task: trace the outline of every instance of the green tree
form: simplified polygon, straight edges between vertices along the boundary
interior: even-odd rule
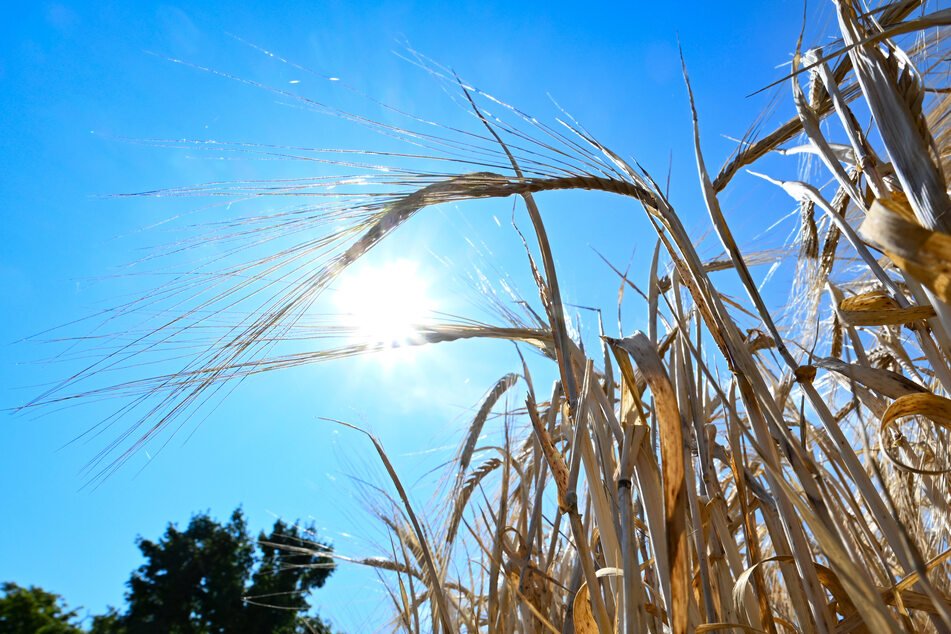
[[[24,588],[12,582],[4,582],[1,587],[4,595],[0,598],[0,634],[81,634],[82,630],[72,623],[78,614],[74,611],[68,611],[60,596],[45,591],[35,586]]]
[[[250,538],[242,511],[237,509],[227,524],[221,525],[206,514],[195,515],[184,532],[171,524],[157,543],[139,537],[138,546],[147,561],[130,578],[127,591],[128,611],[124,614],[112,611],[93,620],[93,634],[163,634],[264,633],[285,634],[316,631],[329,633],[329,628],[317,618],[305,616],[310,607],[307,597],[311,589],[321,587],[334,569],[329,546],[303,538],[298,527],[278,520],[270,534],[261,533],[259,546]]]
[[[313,631],[330,634],[330,630],[318,618],[307,618],[307,623],[295,623],[286,617],[295,614],[304,615],[309,609],[306,593],[300,589],[321,588],[334,567],[328,551],[314,556],[314,545],[301,537],[298,528],[277,520],[270,534],[260,533],[258,543],[261,553],[260,563],[252,578],[252,584],[247,594],[247,601],[258,606],[271,606],[270,609],[247,610],[250,621],[247,631],[260,632],[281,632]]]
[[[118,610],[110,606],[106,615],[93,616],[90,634],[128,634],[123,622],[123,615],[118,612]]]

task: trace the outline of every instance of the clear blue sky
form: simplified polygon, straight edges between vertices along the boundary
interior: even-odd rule
[[[404,59],[407,45],[457,72],[470,83],[549,123],[558,115],[549,94],[602,142],[626,158],[633,156],[661,182],[670,174],[672,201],[700,236],[708,225],[698,194],[688,106],[677,51],[678,33],[696,94],[707,163],[716,170],[772,94],[745,96],[783,75],[802,22],[800,2],[566,3],[317,2],[19,3],[7,7],[0,31],[0,320],[0,408],[19,406],[79,366],[74,363],[38,362],[65,348],[21,339],[143,294],[154,280],[122,267],[183,234],[139,229],[208,204],[199,198],[112,198],[108,195],[225,180],[321,175],[320,164],[224,160],[220,156],[118,139],[207,139],[320,147],[388,147],[392,141],[336,118],[302,110],[264,90],[168,60],[180,59],[378,118],[391,116],[345,88],[344,83],[407,112],[479,132],[476,122],[449,98],[436,80]],[[245,381],[201,424],[193,420],[160,452],[140,452],[100,486],[86,489],[82,467],[125,428],[121,422],[92,437],[66,445],[120,405],[116,402],[0,417],[0,579],[39,585],[94,615],[123,602],[124,582],[140,562],[135,536],[157,538],[169,521],[185,523],[194,512],[207,510],[222,520],[242,504],[254,531],[269,527],[275,517],[313,519],[342,555],[381,555],[382,534],[365,513],[352,476],[385,482],[367,440],[317,417],[338,418],[366,427],[381,438],[421,506],[430,501],[432,470],[452,458],[454,445],[484,390],[519,364],[511,344],[468,341],[420,353],[400,365],[367,358],[257,376]],[[621,267],[635,253],[634,281],[643,282],[654,240],[635,203],[594,196],[540,196],[568,301],[605,308],[609,334],[615,334],[617,281],[591,248],[596,248]],[[470,266],[462,234],[471,232],[492,251],[485,260],[507,271],[529,299],[535,299],[518,239],[508,224],[512,201],[435,210],[374,257],[418,257],[441,307],[477,317],[452,292],[459,286],[426,255],[429,246]],[[361,632],[383,626],[388,600],[373,574],[344,566],[314,598],[323,615],[346,632]],[[721,201],[743,236],[752,236],[794,207],[785,195],[742,175]],[[342,82],[329,82],[267,57],[232,35]],[[219,220],[230,212],[217,206],[171,226]],[[782,89],[782,116],[789,116],[787,88]],[[627,327],[639,326],[632,302]],[[187,267],[187,254],[172,263]],[[818,36],[822,20],[806,36]]]

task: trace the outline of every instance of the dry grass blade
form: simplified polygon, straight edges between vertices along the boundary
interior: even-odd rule
[[[933,292],[943,302],[951,302],[951,235],[927,229],[903,217],[901,212],[902,206],[892,201],[877,200],[872,206],[860,230],[868,239],[882,248],[894,263]]]
[[[854,381],[887,397],[896,398],[910,394],[927,392],[927,389],[899,373],[884,369],[869,367],[857,364],[851,364],[832,357],[814,361],[817,367],[834,371],[848,382]]]
[[[390,478],[397,490],[406,512],[412,524],[427,569],[429,590],[434,594],[438,607],[438,619],[449,633],[457,631],[449,609],[449,602],[446,597],[442,582],[442,575],[436,568],[434,560],[425,535],[413,509],[405,490],[383,447],[373,435],[354,425],[341,421],[331,421],[353,429],[367,436],[371,441],[385,467]]]
[[[665,522],[667,534],[667,557],[669,562],[670,598],[667,611],[672,617],[671,629],[676,634],[682,634],[688,631],[689,577],[689,559],[686,529],[686,502],[683,431],[677,400],[666,371],[654,347],[642,332],[621,340],[609,339],[616,356],[621,351],[631,355],[650,387],[658,420],[663,480]]]
[[[796,496],[790,496],[791,500],[799,510],[803,519],[814,532],[815,538],[824,551],[844,590],[862,616],[863,620],[875,632],[901,632],[900,628],[885,607],[883,603],[869,585],[867,575],[848,555],[838,544],[838,539],[828,531],[821,521],[809,510],[805,502]],[[782,488],[786,489],[789,494],[793,493],[785,481],[777,480]]]
[[[906,464],[900,457],[896,456],[895,449],[904,443],[904,438],[900,436],[890,442],[886,442],[885,437],[890,428],[897,425],[898,421],[903,418],[913,416],[922,416],[928,418],[938,426],[946,430],[951,430],[951,400],[931,393],[917,393],[904,395],[896,399],[885,411],[882,416],[879,429],[884,453],[899,468],[906,471],[923,475],[938,475],[951,472],[951,466],[941,469],[924,469]],[[946,448],[940,451],[946,452]]]
[[[877,291],[872,291],[844,299],[839,305],[839,315],[848,323],[854,326],[901,325],[935,317],[937,313],[932,306],[913,305],[902,308],[891,296]]]
[[[951,234],[951,205],[943,175],[932,158],[933,140],[923,119],[921,86],[914,70],[907,65],[908,59],[893,48],[887,55],[881,49],[869,44],[859,44],[868,33],[861,24],[851,1],[842,0],[836,3],[843,37],[846,45],[856,45],[849,52],[857,78],[877,123],[884,144],[895,165],[897,175],[917,216],[929,228]]]

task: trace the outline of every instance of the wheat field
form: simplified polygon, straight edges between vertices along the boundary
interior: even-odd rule
[[[106,477],[142,447],[251,374],[378,352],[388,344],[366,337],[316,349],[295,349],[295,340],[348,333],[346,320],[314,323],[307,310],[335,280],[411,218],[435,205],[483,199],[516,199],[532,222],[522,238],[541,313],[496,304],[497,324],[453,317],[416,327],[407,345],[422,346],[466,339],[503,339],[540,353],[558,372],[554,386],[535,383],[528,364],[500,369],[444,476],[437,503],[416,509],[381,443],[370,437],[395,491],[377,517],[391,535],[386,557],[349,558],[347,564],[375,567],[387,583],[396,630],[441,632],[951,632],[951,197],[951,85],[946,71],[951,10],[929,10],[912,0],[869,9],[851,0],[835,1],[838,33],[820,49],[801,41],[783,83],[798,116],[773,127],[756,127],[719,170],[703,161],[703,112],[692,109],[698,181],[671,185],[702,188],[709,227],[723,254],[704,260],[663,188],[635,162],[625,160],[575,123],[550,127],[467,85],[436,65],[429,68],[467,104],[479,125],[470,131],[399,128],[362,120],[412,144],[403,169],[375,169],[373,149],[334,162],[351,173],[302,182],[213,184],[163,192],[192,195],[264,195],[294,191],[323,198],[316,205],[234,224],[216,238],[229,254],[253,243],[255,256],[211,275],[165,286],[122,309],[145,312],[160,299],[181,307],[172,318],[163,313],[29,405],[52,407],[78,399],[128,398],[119,415],[132,423],[102,452],[96,477]],[[538,195],[568,190],[619,195],[654,226],[657,241],[646,283],[615,270],[621,290],[646,313],[647,332],[602,332],[598,346],[585,349],[572,333]],[[778,255],[743,249],[728,226],[719,198],[745,170],[785,191],[800,211],[799,229],[789,247]],[[157,350],[168,350],[176,370],[86,390],[82,381]],[[784,306],[767,304],[749,267],[777,257],[787,258],[797,277]],[[776,155],[792,162],[810,159],[801,181],[779,181],[758,164]],[[447,172],[420,172],[411,166],[420,153],[443,160]],[[277,252],[267,252],[268,240],[307,231],[307,238]],[[734,276],[735,297],[713,283],[713,274]],[[484,445],[486,425],[500,426],[500,445]]]

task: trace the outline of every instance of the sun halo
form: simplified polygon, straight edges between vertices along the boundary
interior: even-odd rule
[[[411,260],[400,258],[378,266],[366,265],[355,271],[349,271],[343,275],[334,295],[334,302],[345,325],[351,327],[354,340],[382,345],[387,348],[401,347],[418,341],[418,327],[426,324],[430,319],[434,304],[427,294],[429,283],[418,271],[418,264]]]

